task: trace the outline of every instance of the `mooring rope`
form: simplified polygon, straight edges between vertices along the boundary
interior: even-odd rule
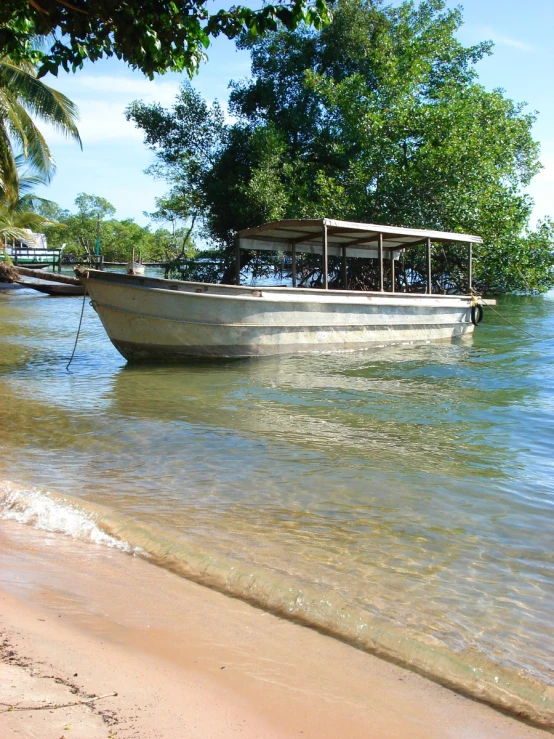
[[[70,358],[66,366],[66,371],[69,371],[69,367],[74,357],[80,333],[84,312],[85,303],[87,295],[85,290],[82,303],[79,323],[74,345],[72,353]]]
[[[491,305],[486,302],[483,298],[480,298],[481,303],[492,311],[508,324],[530,337],[536,340],[543,341],[550,341],[554,340],[554,337],[546,338],[540,337],[527,331],[520,326],[515,324],[508,319]]]

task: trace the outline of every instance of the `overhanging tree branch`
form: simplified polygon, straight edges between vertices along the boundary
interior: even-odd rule
[[[57,74],[60,66],[65,70],[81,68],[86,59],[94,61],[103,57],[117,56],[152,79],[155,74],[169,71],[185,71],[191,75],[196,72],[212,39],[220,35],[235,38],[245,32],[256,36],[281,27],[293,29],[304,23],[318,28],[328,21],[330,16],[325,0],[287,0],[255,10],[239,5],[212,14],[207,10],[208,0],[142,0],[139,13],[136,4],[123,0],[88,0],[85,6],[66,0],[2,0],[0,7],[0,48],[6,56],[39,64],[39,74]],[[37,49],[30,41],[33,37],[54,34],[57,40],[48,50]]]

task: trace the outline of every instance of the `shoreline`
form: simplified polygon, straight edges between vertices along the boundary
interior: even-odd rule
[[[0,701],[40,701],[52,681],[37,675],[52,674],[63,680],[54,687],[73,697],[117,693],[90,706],[34,711],[32,720],[28,713],[15,711],[0,716],[0,727],[3,737],[35,735],[24,731],[44,720],[53,721],[52,732],[39,735],[59,739],[66,725],[72,725],[71,737],[168,737],[312,737],[316,739],[391,737],[547,737],[547,732],[523,723],[360,650],[155,567],[144,559],[4,520],[0,525],[0,559],[3,575],[0,584],[0,624],[8,644],[0,668],[9,668],[11,680],[1,680],[0,685],[19,685]],[[6,652],[13,652],[11,664],[6,664]],[[87,721],[95,724],[88,735]],[[8,716],[8,734],[2,728]],[[64,716],[70,710],[77,718]]]
[[[312,587],[309,583],[300,584],[277,572],[235,559],[232,551],[218,551],[182,539],[177,535],[135,520],[104,505],[52,492],[43,492],[6,481],[0,484],[0,495],[6,496],[6,518],[39,529],[54,532],[130,554],[173,574],[230,598],[242,601],[264,612],[311,629],[420,676],[467,698],[478,701],[529,725],[551,729],[554,724],[554,694],[551,687],[533,680],[530,674],[507,669],[483,655],[449,652],[414,632],[406,633],[392,624],[369,618],[332,589],[328,592]]]

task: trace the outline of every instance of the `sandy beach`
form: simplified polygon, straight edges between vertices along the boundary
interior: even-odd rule
[[[379,737],[547,737],[547,733],[458,695],[419,676],[311,630],[279,618],[157,568],[141,558],[4,520],[0,530],[2,656],[0,686],[0,732],[3,737],[35,737],[45,739],[104,737],[108,738],[261,737],[360,738]]]

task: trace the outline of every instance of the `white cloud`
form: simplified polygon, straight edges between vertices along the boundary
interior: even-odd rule
[[[65,78],[62,91],[78,106],[79,112],[78,128],[84,145],[103,142],[108,143],[118,140],[143,142],[143,134],[132,122],[128,122],[125,117],[125,108],[135,100],[140,99],[147,103],[158,102],[165,107],[173,105],[180,86],[179,81],[150,81],[146,79],[106,75],[83,75],[78,77]],[[74,145],[72,141],[42,123],[41,127],[49,143]],[[224,102],[222,106],[228,123],[233,120],[228,113],[227,106]]]
[[[492,39],[496,44],[509,46],[520,50],[526,52],[532,52],[537,51],[535,47],[522,41],[506,36],[499,34],[493,34]]]
[[[84,145],[101,142],[111,142],[118,140],[143,142],[142,132],[125,119],[125,109],[134,100],[141,99],[148,103],[158,102],[165,106],[171,106],[179,90],[179,83],[120,76],[101,75],[97,76],[83,75],[78,77],[64,78],[63,91],[79,108],[79,131]],[[42,123],[42,129],[49,143],[75,145],[71,141]]]
[[[164,105],[169,105],[173,103],[179,90],[179,84],[175,82],[168,82],[157,80],[151,81],[146,79],[104,75],[98,76],[84,75],[79,78],[79,90],[85,89],[105,95],[116,95],[120,98],[124,98],[130,102],[138,97],[152,101],[157,101]]]
[[[144,139],[141,131],[125,119],[125,108],[128,102],[111,102],[104,100],[89,100],[75,100],[79,108],[80,118],[78,125],[79,131],[85,150],[87,145],[102,142],[110,143],[116,140],[135,141],[140,142]],[[41,128],[49,144],[76,146],[74,142],[43,123]]]
[[[81,118],[79,129],[84,145],[88,143],[105,142],[121,139],[142,141],[142,133],[136,128],[132,122],[128,122],[125,117],[125,111],[126,103],[112,103],[104,100],[100,101],[87,100],[79,104]]]
[[[479,34],[484,38],[490,39],[497,45],[502,46],[506,46],[526,52],[536,52],[538,48],[526,42],[498,32],[490,27],[479,27]]]
[[[543,169],[534,179],[529,187],[529,191],[535,202],[532,220],[536,220],[541,219],[548,215],[554,218],[554,140],[541,142],[541,153],[540,160],[543,165]]]

